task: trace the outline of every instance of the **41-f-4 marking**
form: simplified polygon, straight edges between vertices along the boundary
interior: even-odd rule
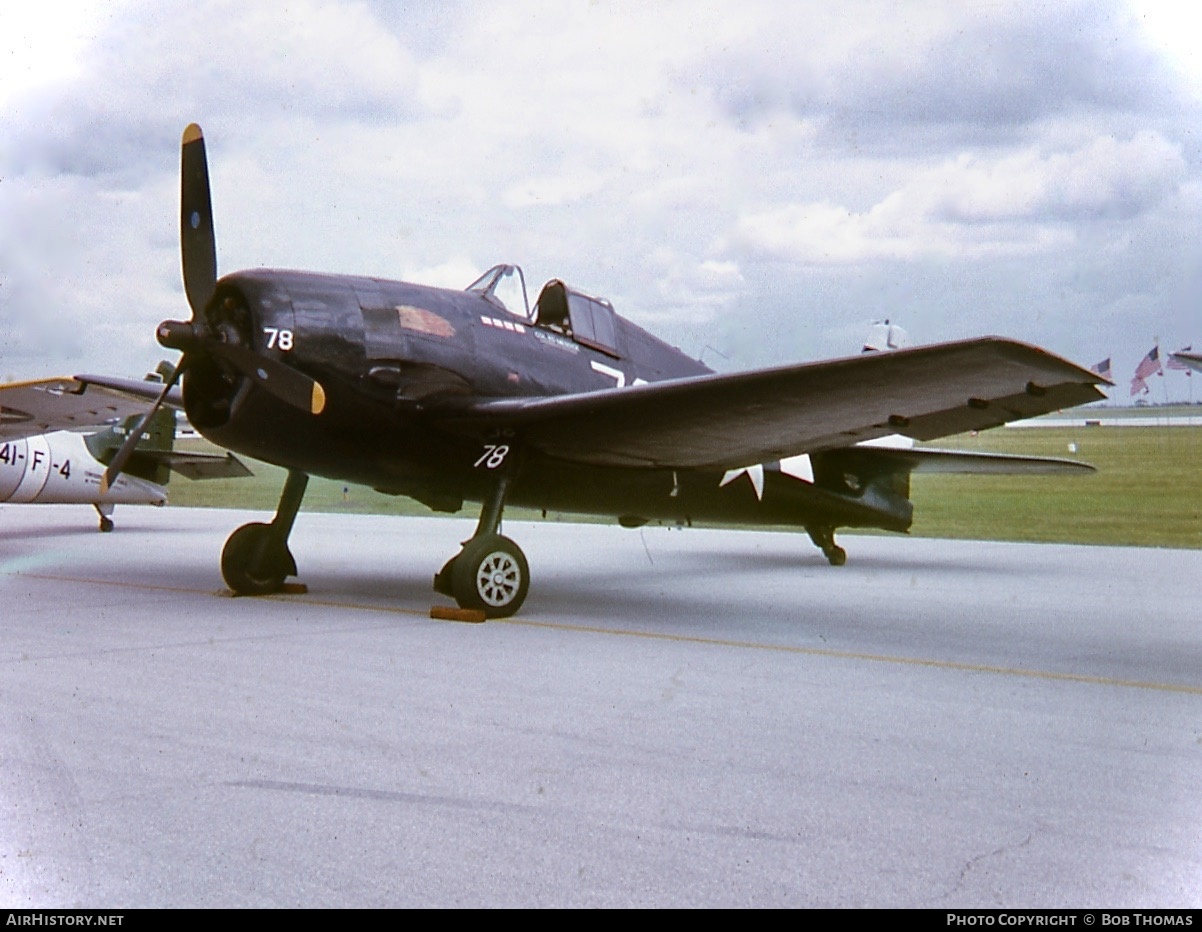
[[[0,447],[0,465],[13,466],[26,458],[24,453],[19,452],[17,445],[10,442],[5,442]],[[46,451],[34,448],[31,452],[28,468],[32,470],[37,470],[46,456]],[[50,463],[51,468],[57,470],[60,475],[69,479],[71,474],[71,466],[70,459],[66,459],[60,464]]]

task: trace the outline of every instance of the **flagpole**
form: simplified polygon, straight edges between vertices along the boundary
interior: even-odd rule
[[[1154,345],[1153,349],[1156,354],[1156,360],[1158,372],[1162,379],[1162,386],[1164,397],[1164,402],[1167,406],[1167,380],[1164,379],[1163,365],[1160,357],[1159,348],[1159,336],[1154,334]],[[1159,412],[1158,421],[1166,415],[1163,409]],[[1159,426],[1167,426],[1167,423]]]

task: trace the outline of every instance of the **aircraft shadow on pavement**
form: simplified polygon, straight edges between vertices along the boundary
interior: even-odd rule
[[[539,593],[519,618],[568,614],[586,621],[663,612],[673,618],[737,616],[751,610],[779,612],[790,617],[796,611],[833,611],[832,596],[844,584],[861,588],[867,584],[885,589],[908,584],[916,573],[959,580],[984,574],[1022,577],[1025,583],[1052,570],[1039,562],[999,565],[985,557],[967,560],[962,553],[943,562],[915,554],[866,555],[847,567],[829,567],[820,553],[774,551],[757,553],[661,551],[646,559],[636,541],[629,557],[599,565],[582,558],[578,562],[542,560],[534,571]],[[379,604],[423,613],[431,606],[450,602],[432,590],[430,568],[399,564],[387,570],[321,566],[299,554],[300,577],[315,600],[346,600],[348,604]]]
[[[673,570],[680,574],[708,573],[727,574],[765,571],[778,572],[820,572],[834,575],[859,573],[871,571],[911,573],[919,570],[955,575],[984,573],[1028,576],[1041,570],[1041,564],[1027,564],[1020,567],[1000,565],[984,556],[979,559],[967,559],[961,554],[944,559],[900,552],[888,555],[874,554],[858,555],[853,552],[846,567],[829,567],[824,557],[816,551],[811,553],[804,550],[794,554],[775,552],[752,554],[679,553],[662,560],[665,570],[670,563],[680,564]]]
[[[190,530],[173,527],[149,525],[123,525],[109,535],[99,533],[94,525],[89,524],[85,521],[78,526],[57,525],[37,527],[6,528],[0,540],[0,544],[28,541],[42,541],[58,539],[77,539],[83,537],[92,537],[100,547],[108,542],[117,547],[123,530],[127,536],[131,533],[156,535],[207,534],[203,529]]]

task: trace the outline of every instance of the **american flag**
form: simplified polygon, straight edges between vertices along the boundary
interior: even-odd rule
[[[1166,365],[1168,369],[1184,371],[1187,377],[1192,376],[1192,372],[1189,366],[1175,358],[1174,355],[1171,355]],[[1192,351],[1192,345],[1180,348],[1177,353],[1188,353]]]
[[[1154,346],[1138,365],[1135,371],[1135,375],[1132,381],[1130,394],[1134,396],[1142,390],[1145,394],[1150,392],[1145,380],[1153,374],[1164,375],[1159,359],[1159,346]]]
[[[1112,377],[1111,358],[1108,357],[1091,367],[1092,371],[1108,381],[1113,381]]]

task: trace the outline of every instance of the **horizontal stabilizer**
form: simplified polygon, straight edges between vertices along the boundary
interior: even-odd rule
[[[147,450],[139,449],[135,455],[139,460],[149,459],[158,464],[165,465],[186,478],[193,480],[225,478],[241,478],[253,475],[252,471],[240,460],[230,452],[225,454],[190,452],[171,450]]]
[[[1011,475],[1039,475],[1078,474],[1096,471],[1095,467],[1083,462],[1061,458],[986,453],[925,448],[897,448],[856,446],[857,452],[877,461],[893,462],[907,468],[912,472]]]

